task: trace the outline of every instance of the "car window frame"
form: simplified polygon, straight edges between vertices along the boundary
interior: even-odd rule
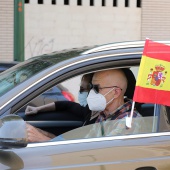
[[[102,137],[102,139],[100,138],[101,139],[95,138],[83,139],[79,139],[64,141],[59,141],[51,142],[47,141],[48,142],[42,142],[41,144],[35,143],[31,144],[29,143],[27,147],[41,146],[52,145],[58,144],[58,143],[59,142],[59,144],[64,144],[74,143],[89,142],[99,141],[114,140],[127,139],[131,139],[135,138],[133,139],[140,137],[138,138],[142,137],[155,136],[167,135],[167,132],[161,133],[163,132],[159,133],[161,132],[157,133],[143,134],[141,134],[128,135],[120,136],[106,137]],[[109,66],[108,68],[110,68]],[[103,139],[104,138],[106,139]]]

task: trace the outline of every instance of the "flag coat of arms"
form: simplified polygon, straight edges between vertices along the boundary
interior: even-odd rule
[[[134,94],[133,101],[144,103],[150,103],[161,104],[165,105],[170,106],[170,46],[161,43],[150,41],[152,40],[147,39],[145,43],[145,44],[141,61],[137,80]]]

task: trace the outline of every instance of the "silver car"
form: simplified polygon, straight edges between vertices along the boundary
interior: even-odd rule
[[[35,98],[55,85],[60,83],[67,85],[66,88],[71,92],[76,95],[79,90],[80,77],[84,74],[106,69],[115,68],[129,68],[134,74],[136,78],[143,50],[144,42],[138,41],[134,42],[116,43],[93,47],[87,47],[57,52],[32,58],[17,65],[2,73],[0,77],[0,115],[1,119],[0,126],[0,169],[31,169],[38,170],[42,169],[51,170],[53,169],[82,170],[169,170],[170,168],[170,108],[166,106],[154,104],[146,103],[141,104],[140,112],[145,120],[150,129],[146,132],[135,134],[122,134],[118,136],[107,135],[98,137],[94,136],[87,137],[87,132],[91,129],[94,124],[83,126],[84,120],[80,117],[71,115],[68,113],[53,112],[45,113],[29,116],[25,115],[23,108],[31,102]],[[25,121],[35,126],[58,135],[63,134],[65,140],[54,140],[38,143],[27,143],[26,138]],[[134,89],[135,84],[131,84],[128,89],[127,94]]]

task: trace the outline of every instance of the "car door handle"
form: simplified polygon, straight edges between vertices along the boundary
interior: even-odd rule
[[[151,166],[147,167],[149,166],[145,167],[141,167],[134,170],[158,170],[154,167],[149,167]]]

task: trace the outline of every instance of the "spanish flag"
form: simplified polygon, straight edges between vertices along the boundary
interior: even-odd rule
[[[152,40],[147,39],[145,43],[145,44],[141,61],[137,80],[134,94],[133,101],[143,103],[149,103],[160,104],[170,106],[170,46],[161,43],[150,41]]]

